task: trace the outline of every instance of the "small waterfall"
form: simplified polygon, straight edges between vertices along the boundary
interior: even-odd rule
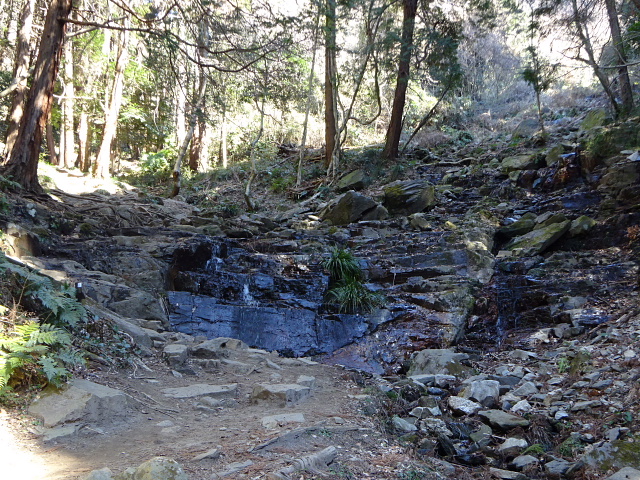
[[[250,306],[256,306],[259,304],[258,303],[251,294],[250,291],[249,284],[245,283],[243,286],[242,296],[242,300],[245,305]]]

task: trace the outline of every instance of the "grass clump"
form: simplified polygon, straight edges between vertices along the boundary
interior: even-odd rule
[[[350,314],[362,312],[369,312],[385,303],[382,295],[371,291],[363,284],[364,276],[357,258],[349,251],[345,249],[337,248],[332,251],[330,256],[323,262],[323,266],[328,272],[330,276],[330,288],[326,296],[326,305],[340,313],[346,313]]]

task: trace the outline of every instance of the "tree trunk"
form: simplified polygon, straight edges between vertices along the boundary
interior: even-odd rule
[[[64,138],[64,150],[61,149],[61,154],[63,158],[63,164],[65,168],[73,168],[75,163],[74,146],[74,85],[73,80],[74,76],[73,67],[73,54],[72,41],[69,37],[65,42],[64,47],[64,84],[62,105],[63,107],[63,126],[61,134]]]
[[[4,152],[7,157],[14,146],[18,133],[21,119],[23,115],[26,96],[28,88],[27,82],[31,51],[31,35],[33,23],[33,13],[35,0],[26,0],[20,21],[21,25],[18,35],[17,46],[14,69],[14,82],[16,86],[15,92],[9,112],[5,148]]]
[[[122,97],[124,84],[124,72],[128,59],[128,54],[127,50],[129,37],[129,32],[125,30],[121,32],[112,88],[109,105],[105,113],[105,122],[102,141],[94,166],[94,175],[99,178],[107,178],[109,175],[109,169],[111,161],[111,152],[113,140],[116,134],[118,118],[122,101]]]
[[[599,65],[595,57],[591,40],[586,24],[583,24],[581,20],[582,16],[576,0],[572,0],[572,20],[578,36],[587,55],[587,59],[580,59],[592,68],[612,106],[617,117],[620,113],[620,107],[613,92],[608,78]]]
[[[198,116],[197,121],[197,134],[195,134],[191,142],[189,153],[189,161],[188,165],[190,170],[194,172],[197,172],[199,168],[202,153],[203,141],[205,130],[205,125],[203,121],[201,116]]]
[[[203,74],[200,75],[200,85],[198,97],[194,103],[192,109],[189,119],[189,126],[182,144],[172,173],[174,184],[171,197],[175,197],[179,194],[181,187],[181,178],[182,180],[181,170],[182,164],[187,154],[190,143],[194,135],[195,129],[198,122],[198,117],[201,113],[201,110],[205,101],[205,95],[207,84],[207,77]]]
[[[325,151],[325,169],[336,171],[339,163],[339,150],[340,152],[338,125],[337,98],[336,43],[336,0],[326,0],[325,25],[325,142],[326,146]]]
[[[605,0],[613,44],[616,54],[618,69],[618,80],[620,87],[620,94],[622,101],[622,107],[623,113],[628,113],[632,110],[634,105],[632,89],[627,66],[627,60],[618,18],[615,0]]]
[[[228,166],[228,158],[227,135],[227,118],[226,105],[223,105],[221,132],[220,154],[222,166],[225,170]]]
[[[55,140],[50,116],[46,123],[46,138],[47,146],[49,154],[49,160],[52,165],[59,165],[59,158],[56,151],[55,144]]]
[[[417,0],[403,0],[403,19],[399,63],[397,80],[389,126],[387,131],[385,147],[382,153],[382,157],[389,160],[395,159],[398,155],[399,142],[401,136],[403,115],[406,98],[406,93],[409,81],[410,63],[413,47],[413,37],[415,26],[415,19],[417,11]]]
[[[47,11],[32,83],[19,130],[14,146],[2,170],[3,174],[10,177],[28,191],[42,192],[37,177],[38,161],[44,130],[51,110],[54,84],[60,61],[65,28],[65,20],[70,14],[73,0],[52,0]]]
[[[90,151],[89,144],[89,125],[87,112],[81,111],[79,122],[78,137],[79,150],[78,159],[78,168],[85,173],[89,172],[90,166],[90,159],[89,155]]]

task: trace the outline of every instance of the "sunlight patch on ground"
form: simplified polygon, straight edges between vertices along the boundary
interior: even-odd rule
[[[76,194],[91,193],[97,190],[102,190],[114,194],[132,190],[134,188],[122,182],[115,182],[111,179],[100,179],[94,178],[89,175],[83,175],[79,170],[75,169],[67,170],[44,163],[40,162],[38,168],[38,175],[40,183],[43,187],[50,189],[55,188],[70,194]]]
[[[31,480],[43,480],[51,478],[50,471],[44,461],[33,451],[26,445],[18,439],[12,430],[9,417],[4,411],[0,411],[0,458],[1,474],[2,478],[10,479]]]

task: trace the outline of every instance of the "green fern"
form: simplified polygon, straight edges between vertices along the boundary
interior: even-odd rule
[[[40,324],[32,320],[20,325],[15,325],[12,331],[6,334],[0,334],[0,391],[7,388],[11,383],[23,383],[27,384],[37,382],[49,383],[59,386],[70,374],[68,367],[76,366],[83,363],[83,359],[78,351],[73,348],[71,335],[62,328],[48,324]]]

